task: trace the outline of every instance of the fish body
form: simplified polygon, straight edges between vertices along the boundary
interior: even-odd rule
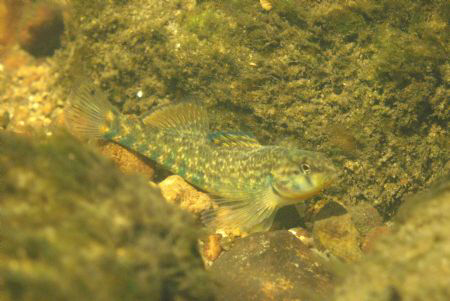
[[[277,209],[286,205],[297,203],[318,193],[332,182],[336,175],[336,169],[329,160],[319,153],[303,150],[278,146],[263,146],[251,136],[238,133],[210,133],[207,113],[202,107],[192,103],[181,103],[165,107],[142,118],[132,118],[122,114],[109,103],[103,93],[91,85],[85,84],[76,88],[71,95],[68,106],[65,111],[66,124],[71,131],[78,135],[113,141],[154,161],[198,187],[214,196],[218,207],[205,213],[203,217],[204,222],[216,229],[229,230],[239,229],[246,232],[266,231],[271,227]]]

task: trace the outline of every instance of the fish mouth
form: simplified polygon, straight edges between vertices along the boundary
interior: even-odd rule
[[[336,178],[336,176],[325,175],[323,174],[317,174],[313,180],[314,184],[314,188],[310,189],[306,191],[292,191],[284,189],[280,189],[277,185],[272,185],[272,189],[275,194],[280,197],[286,200],[295,201],[299,201],[307,199],[318,194],[328,187],[332,185]]]
[[[275,187],[272,187],[273,190],[275,194],[284,199],[294,201],[299,201],[307,199],[311,197],[320,193],[324,188],[325,187],[319,187],[300,193],[299,192],[281,191]]]

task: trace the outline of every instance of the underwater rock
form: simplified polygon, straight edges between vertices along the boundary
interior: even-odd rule
[[[373,251],[374,247],[380,239],[389,234],[390,234],[390,227],[386,225],[383,226],[375,227],[368,232],[364,238],[361,244],[361,249],[364,253],[368,253],[372,251]]]
[[[278,144],[279,140],[289,138],[292,146],[326,153],[346,167],[335,190],[324,192],[326,198],[338,196],[350,204],[366,201],[377,208],[385,220],[392,216],[407,194],[422,189],[441,176],[448,160],[448,98],[448,21],[446,1],[385,0],[349,1],[311,1],[307,0],[263,1],[273,4],[270,12],[264,12],[258,0],[228,1],[181,1],[97,1],[70,0],[72,17],[67,20],[67,46],[56,53],[54,68],[63,78],[73,76],[82,64],[94,81],[98,82],[112,100],[119,102],[123,113],[142,114],[170,100],[176,101],[192,98],[218,114],[211,127],[220,130],[248,129],[264,144]],[[149,97],[138,97],[139,93]]]
[[[56,5],[49,2],[42,1],[30,6],[29,8],[27,14],[22,21],[24,25],[19,32],[18,41],[21,47],[35,57],[40,57],[51,56],[61,45],[61,36],[64,30],[64,25],[63,16],[61,8]]]
[[[173,175],[166,178],[166,179],[159,183],[159,185],[161,192],[164,197],[168,202],[176,205],[182,209],[194,214],[197,215],[206,210],[212,207],[212,201],[210,197],[205,193],[198,191],[184,180],[183,178],[177,175]]]
[[[108,160],[81,146],[79,142],[64,134],[55,133],[52,137],[38,136],[31,140],[0,130],[0,221],[1,225],[0,238],[0,300],[193,300],[214,300],[209,279],[204,269],[197,248],[198,231],[190,215],[167,203],[158,190],[149,187],[146,180],[137,176],[125,176]]]
[[[0,46],[3,46],[8,43],[11,38],[11,31],[12,15],[11,10],[7,2],[5,1],[0,1]],[[3,48],[0,48],[0,55],[2,52]]]
[[[296,227],[298,228],[293,228],[289,229],[290,234],[291,233],[298,239],[307,246],[307,247],[312,248],[316,245],[314,245],[314,240],[312,234],[305,229],[300,227]]]
[[[216,260],[211,268],[211,272],[218,285],[218,300],[244,300],[248,301],[279,300],[291,301],[298,300],[325,300],[332,290],[332,275],[321,263],[321,259],[299,240],[288,231],[281,230],[272,232],[258,233],[236,240],[232,248],[223,254]]]
[[[123,172],[128,174],[133,173],[138,173],[144,176],[150,180],[154,178],[154,170],[144,158],[134,153],[115,143],[109,142],[102,142],[100,146],[100,151],[106,156],[112,159],[116,164]]]
[[[336,256],[347,261],[354,261],[359,260],[362,254],[359,246],[360,242],[360,235],[353,222],[350,213],[337,216],[333,216],[314,222],[313,235],[315,244],[327,250]]]
[[[320,203],[314,216],[313,235],[315,244],[322,249],[328,250],[331,254],[347,261],[355,261],[361,258],[362,254],[360,247],[362,243],[371,244],[377,239],[376,232],[370,232],[374,229],[382,227],[382,219],[375,208],[367,203],[360,203],[353,206],[346,206],[334,201]],[[372,234],[366,239],[368,232]]]
[[[0,115],[7,115],[7,129],[16,133],[31,134],[39,129],[48,133],[52,132],[55,119],[60,116],[62,111],[61,107],[63,103],[62,100],[67,96],[59,89],[55,88],[56,75],[50,67],[48,62],[35,63],[22,65],[22,63],[16,65],[17,62],[12,62],[7,58],[8,62],[2,61],[5,71],[0,73]],[[29,57],[30,56],[20,49],[13,53],[19,52]],[[17,56],[14,54],[8,58],[16,60]],[[9,62],[13,64],[8,66]]]
[[[374,228],[382,226],[382,222],[383,222],[382,218],[374,207],[369,204],[365,202],[362,202],[358,204],[353,206],[346,206],[346,208],[352,217],[352,221],[359,233],[363,236],[370,232]]]
[[[208,265],[209,265],[218,258],[222,251],[223,250],[221,244],[220,245],[221,239],[221,235],[219,234],[210,234],[203,243],[202,251],[202,255],[207,266]]]
[[[371,300],[383,301],[400,300],[418,300],[445,301],[450,299],[450,237],[449,233],[450,225],[450,180],[448,176],[442,183],[435,186],[427,191],[408,198],[393,221],[394,225],[390,229],[390,233],[387,233],[373,245],[370,254],[354,268],[347,271],[347,276],[336,289],[336,301],[344,300],[348,301]]]

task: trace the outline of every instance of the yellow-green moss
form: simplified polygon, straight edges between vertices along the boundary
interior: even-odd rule
[[[86,64],[87,76],[98,81],[112,99],[119,100],[124,113],[141,113],[169,100],[195,99],[217,113],[212,126],[225,130],[244,128],[253,132],[263,143],[277,143],[285,139],[296,142],[297,147],[327,152],[344,165],[361,166],[345,174],[333,196],[350,203],[365,201],[377,206],[386,218],[393,214],[405,194],[419,189],[442,175],[448,151],[437,142],[449,139],[445,130],[449,115],[448,96],[449,68],[446,59],[448,40],[448,11],[446,1],[374,0],[341,1],[273,0],[270,12],[263,10],[258,1],[195,1],[183,0],[171,2],[130,0],[124,5],[109,4],[95,14],[79,8],[74,19],[85,18],[69,36],[71,40],[66,50],[59,53],[59,66],[68,70],[79,65],[80,60],[75,59],[78,49],[83,49],[82,61]],[[357,150],[342,149],[328,130],[335,125],[351,129]],[[358,154],[357,158],[347,158],[348,153]],[[143,99],[135,96],[138,91],[143,91]]]
[[[197,251],[197,229],[189,216],[164,201],[159,192],[153,189],[141,178],[123,176],[112,164],[95,153],[81,147],[79,142],[63,134],[50,138],[39,136],[31,139],[0,132],[0,225],[0,300],[7,300],[208,300],[212,300],[211,287]]]

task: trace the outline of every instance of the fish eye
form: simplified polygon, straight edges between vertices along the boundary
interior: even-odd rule
[[[301,166],[302,170],[304,174],[309,174],[311,170],[310,165],[306,163],[303,163]]]

